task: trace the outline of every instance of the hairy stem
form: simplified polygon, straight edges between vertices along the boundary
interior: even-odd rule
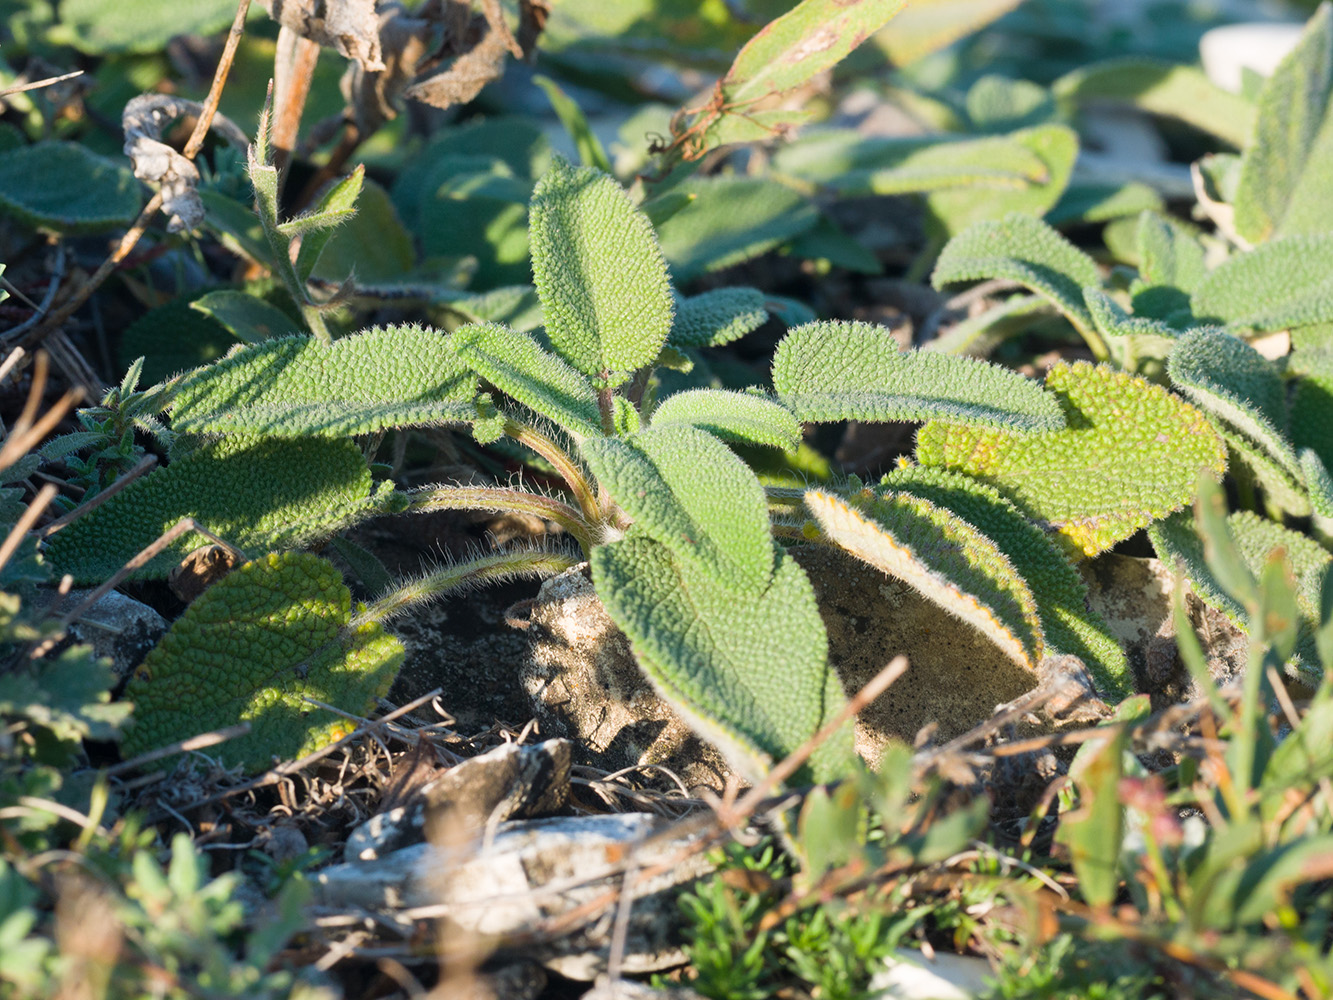
[[[382,622],[414,605],[438,598],[459,587],[531,576],[545,577],[557,574],[576,565],[576,559],[565,553],[534,551],[530,552],[505,553],[477,558],[439,570],[395,588],[376,599],[349,623],[348,629],[355,629],[371,622]]]
[[[586,555],[592,547],[592,528],[578,510],[563,502],[543,495],[502,487],[487,487],[452,485],[427,487],[409,494],[409,510],[417,512],[450,509],[488,510],[503,513],[516,512],[532,514],[560,525],[576,539]]]
[[[508,418],[505,423],[505,434],[533,451],[553,465],[574,494],[584,517],[589,523],[596,523],[602,520],[602,513],[598,505],[594,487],[590,484],[581,467],[556,443],[530,426]]]

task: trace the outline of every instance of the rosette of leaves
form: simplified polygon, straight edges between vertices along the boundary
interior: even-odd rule
[[[189,376],[175,395],[175,424],[194,431],[275,435],[293,440],[467,417],[479,442],[505,439],[533,453],[564,481],[565,491],[539,492],[509,486],[457,485],[418,490],[406,501],[413,510],[460,508],[532,512],[564,527],[588,555],[594,585],[657,689],[745,774],[754,777],[827,725],[842,703],[811,584],[774,538],[767,499],[756,475],[729,446],[735,443],[794,449],[804,420],[945,418],[969,426],[1050,431],[1065,426],[1058,399],[1018,374],[971,359],[901,352],[886,330],[866,324],[811,323],[790,331],[774,363],[776,393],[698,388],[663,394],[655,369],[701,348],[740,336],[764,320],[764,300],[753,291],[733,288],[677,301],[651,223],[613,178],[558,160],[537,184],[529,210],[534,279],[546,321],[542,336],[493,323],[469,324],[450,334],[370,331],[326,345],[300,337],[241,348],[223,362]],[[850,765],[850,730],[844,727],[813,756],[804,778],[832,777]],[[357,376],[368,364],[384,376]]]

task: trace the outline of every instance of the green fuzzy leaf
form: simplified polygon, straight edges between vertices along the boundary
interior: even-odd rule
[[[1134,684],[1125,653],[1105,622],[1087,607],[1087,587],[1081,575],[1055,543],[994,488],[966,475],[918,466],[907,466],[888,473],[880,485],[896,493],[912,494],[950,512],[983,532],[1004,554],[1033,594],[1048,654],[1074,654],[1089,668],[1100,690],[1108,697],[1118,699],[1133,693]]]
[[[300,236],[301,240],[295,265],[297,274],[303,282],[309,278],[333,235],[335,229],[355,216],[357,210],[356,203],[361,192],[364,178],[364,165],[358,164],[350,175],[337,181],[327,190],[313,209],[279,225],[279,230],[290,239]]]
[[[1288,516],[1303,517],[1310,514],[1309,500],[1302,474],[1286,463],[1274,459],[1269,449],[1224,423],[1217,421],[1213,425],[1226,443],[1234,461],[1246,467],[1264,493],[1264,501]]]
[[[1291,400],[1290,419],[1292,441],[1298,449],[1312,449],[1327,467],[1333,468],[1333,365],[1326,365],[1299,380]]]
[[[1219,320],[1237,328],[1265,331],[1333,321],[1333,232],[1317,235],[1288,237],[1260,245],[1250,252],[1236,254],[1209,272],[1192,297],[1194,315],[1205,321]]]
[[[788,409],[765,396],[750,393],[711,389],[695,389],[672,394],[652,412],[652,425],[658,428],[674,424],[696,426],[728,441],[771,446],[794,452],[801,439],[801,424]]]
[[[137,216],[141,205],[138,181],[126,167],[95,154],[78,143],[50,141],[18,148],[0,154],[0,212],[13,216],[30,226],[75,234],[107,230],[129,222]]]
[[[545,93],[560,121],[574,143],[581,163],[609,174],[614,170],[600,141],[594,133],[578,103],[550,77],[538,75],[532,79]]]
[[[1057,401],[1034,382],[1018,374],[980,360],[924,351],[903,352],[886,328],[867,323],[823,321],[792,329],[780,342],[774,356],[773,383],[781,400],[801,421],[868,420],[872,421],[946,419],[954,422],[1004,426],[1018,430],[1050,430],[1064,425]]]
[[[1051,88],[1060,102],[1085,104],[1091,102],[1124,101],[1151,113],[1176,118],[1239,147],[1248,140],[1255,118],[1255,110],[1248,101],[1215,85],[1196,67],[1136,57],[1094,63],[1066,75],[1055,82]]]
[[[1219,331],[1198,329],[1182,336],[1171,353],[1168,363],[1168,372],[1174,386],[1196,404],[1257,444],[1268,457],[1299,483],[1301,477],[1299,460],[1286,434],[1288,420],[1284,385],[1274,366],[1244,341]]]
[[[1017,664],[1033,671],[1044,653],[1044,639],[1033,593],[998,547],[977,529],[950,512],[916,495],[866,491],[847,500],[822,491],[812,490],[805,493],[805,502],[823,534],[831,541],[881,571],[904,580],[930,600],[982,633]]]
[[[588,375],[634,371],[653,362],[670,332],[673,304],[665,265],[650,224],[613,179],[592,168],[575,168],[559,158],[535,188],[530,208],[533,277],[545,311],[546,331],[555,349],[576,368]]]
[[[766,497],[754,473],[730,449],[711,434],[692,426],[653,427],[624,441],[612,438],[585,439],[580,450],[600,482],[604,484],[642,533],[670,549],[681,560],[696,566],[739,594],[762,593],[767,586],[774,566]]]
[[[1333,117],[1329,111],[1333,88],[1333,10],[1321,6],[1310,20],[1296,47],[1286,55],[1266,83],[1257,101],[1258,118],[1253,137],[1242,155],[1239,180],[1234,199],[1236,232],[1255,244],[1280,235],[1323,232],[1333,229],[1333,205],[1327,195],[1333,180]]]
[[[1099,333],[1109,341],[1124,337],[1141,338],[1153,338],[1159,342],[1168,342],[1176,340],[1182,332],[1160,320],[1128,313],[1107,293],[1100,288],[1090,287],[1083,290],[1085,304]]]
[[[468,421],[473,417],[476,380],[458,356],[450,339],[437,331],[416,326],[381,327],[341,339],[328,346],[308,337],[285,337],[237,350],[221,362],[191,375],[181,387],[173,409],[174,429],[195,432],[250,433],[282,436],[362,434],[393,427]]]
[[[532,336],[495,325],[461,327],[452,336],[453,345],[460,359],[489,382],[524,405],[552,420],[578,437],[596,436],[602,433],[601,420],[595,391],[586,377],[560,358],[544,350]]]
[[[190,308],[212,318],[228,330],[234,337],[247,344],[254,344],[271,339],[299,334],[300,330],[287,314],[254,295],[238,290],[220,290],[204,294],[188,304]]]
[[[931,230],[943,236],[954,237],[975,224],[1013,213],[1035,217],[1043,215],[1057,204],[1068,186],[1079,151],[1078,134],[1066,125],[1048,124],[1018,131],[1002,138],[1007,145],[1001,157],[1012,160],[1017,156],[1033,156],[1041,163],[1041,169],[1024,172],[1024,183],[1015,186],[1003,185],[997,190],[983,186],[969,186],[937,191],[927,195],[925,199]]]
[[[71,44],[82,52],[94,55],[122,52],[152,53],[162,51],[171,39],[186,35],[207,36],[220,31],[233,21],[237,5],[231,0],[192,0],[187,4],[174,0],[118,0],[114,4],[101,0],[62,0],[59,18],[59,30],[64,44]]]
[[[401,643],[375,623],[352,627],[352,598],[338,571],[327,561],[306,553],[268,554],[237,568],[196,599],[136,671],[125,692],[135,706],[134,721],[121,746],[130,757],[196,734],[241,722],[250,722],[251,732],[207,751],[225,764],[259,772],[277,760],[300,758],[354,731],[356,722],[309,703],[309,697],[353,715],[366,715],[387,692],[405,655]]]
[[[1206,276],[1205,250],[1201,243],[1179,224],[1155,212],[1145,211],[1140,215],[1137,236],[1140,278],[1145,285],[1174,287],[1187,294],[1194,293]]]
[[[1223,443],[1201,412],[1147,380],[1109,368],[1081,362],[1056,364],[1047,375],[1046,388],[1060,397],[1067,421],[1066,429],[1033,434],[978,429],[938,422],[927,423],[918,433],[917,456],[920,463],[967,473],[995,487],[1031,519],[1057,528],[1076,553],[1095,555],[1157,519],[1180,509],[1192,500],[1200,470],[1207,469],[1220,477],[1226,466]]]
[[[868,36],[889,21],[903,6],[904,0],[803,0],[792,9],[767,25],[744,46],[719,84],[726,106],[742,105],[788,92],[841,61]]]
[[[774,249],[814,227],[820,215],[808,198],[791,188],[765,178],[730,176],[692,177],[678,185],[678,190],[693,196],[690,202],[659,227],[661,247],[676,282],[687,282],[706,273],[729,267]]]
[[[416,254],[411,235],[404,226],[387,192],[372,180],[365,179],[356,202],[356,212],[336,228],[329,231],[322,251],[309,276],[339,283],[354,275],[358,287],[400,281],[416,264]]]
[[[221,358],[237,344],[237,340],[226,327],[209,315],[191,308],[191,298],[181,297],[142,314],[124,330],[119,344],[118,360],[122,368],[127,368],[136,358],[145,357],[143,377],[149,383],[161,382],[183,371],[187,371]]]
[[[818,132],[779,151],[775,165],[780,170],[823,185],[846,196],[921,194],[961,187],[982,187],[997,190],[1019,190],[1049,180],[1049,167],[1037,153],[1012,137],[866,137],[853,128]]]
[[[1011,214],[1000,220],[978,223],[950,241],[940,253],[931,281],[938,288],[957,282],[969,282],[999,278],[1017,281],[1048,300],[1082,332],[1092,331],[1094,325],[1084,303],[1083,288],[1100,286],[1100,277],[1093,260],[1041,220],[1025,215]]]
[[[1298,586],[1298,605],[1303,619],[1297,642],[1297,659],[1290,665],[1306,675],[1306,679],[1317,682],[1319,672],[1314,665],[1319,662],[1313,641],[1314,624],[1318,622],[1319,589],[1323,576],[1333,557],[1320,545],[1308,537],[1248,511],[1237,511],[1225,517],[1225,530],[1234,540],[1245,569],[1255,578],[1261,576],[1271,551],[1283,548]],[[1152,526],[1148,533],[1158,557],[1169,565],[1181,567],[1191,586],[1201,599],[1224,614],[1240,629],[1247,630],[1249,616],[1241,595],[1225,585],[1205,558],[1205,546],[1188,511],[1183,511]]]
[[[300,547],[379,511],[391,490],[391,484],[376,489],[357,444],[348,439],[312,438],[292,440],[235,436],[204,443],[188,454],[143,477],[51,537],[47,545],[47,557],[60,573],[70,573],[77,582],[101,583],[183,517],[192,517],[207,529],[249,553]],[[210,542],[202,536],[188,532],[129,578],[158,579],[165,577],[188,551]]]
[[[1046,88],[1027,80],[1015,80],[996,74],[986,74],[975,81],[968,90],[964,102],[964,110],[974,130],[988,132],[1005,130],[1045,122],[1054,116],[1055,108],[1049,92]]]
[[[1333,520],[1333,477],[1317,453],[1310,449],[1305,449],[1300,454],[1301,468],[1308,486],[1311,508],[1317,519]]]
[[[760,593],[741,596],[702,567],[673,556],[670,549],[635,532],[623,540],[594,548],[590,559],[594,585],[612,619],[628,635],[638,661],[657,688],[696,731],[718,746],[740,773],[752,781],[805,742],[831,720],[845,701],[838,678],[828,663],[825,632],[808,578],[791,557],[777,549],[771,582]],[[855,762],[851,726],[844,726],[817,748],[807,765],[791,779],[793,783],[832,781],[849,773]]]
[[[756,289],[745,287],[726,287],[679,299],[668,341],[673,346],[679,348],[699,348],[726,344],[747,335],[768,320],[768,314],[763,293]]]

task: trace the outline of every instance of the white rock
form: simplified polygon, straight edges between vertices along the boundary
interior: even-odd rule
[[[1302,24],[1274,23],[1243,23],[1216,28],[1208,31],[1200,38],[1200,53],[1205,72],[1211,81],[1220,87],[1233,92],[1240,92],[1243,78],[1243,70],[1248,68],[1264,76],[1270,76],[1284,56],[1294,47],[1303,29]]]
[[[939,953],[930,961],[918,950],[898,949],[886,968],[875,975],[870,982],[871,996],[876,1000],[972,1000],[981,995],[993,973],[989,963],[980,958]]]

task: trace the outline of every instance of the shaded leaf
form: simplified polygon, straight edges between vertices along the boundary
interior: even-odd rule
[[[287,314],[254,295],[238,290],[221,290],[207,293],[189,303],[189,308],[210,317],[225,328],[237,339],[245,343],[254,344],[273,338],[300,334],[298,327]]]
[[[939,418],[956,422],[995,425],[1027,430],[1050,429],[1063,425],[1058,403],[1037,384],[1016,373],[977,359],[921,351],[903,352],[886,328],[867,323],[822,321],[792,329],[779,344],[774,356],[773,384],[782,402],[804,421],[860,420],[905,421]]]
[[[139,185],[130,170],[113,161],[97,155],[78,143],[49,141],[21,147],[0,153],[0,212],[13,216],[31,226],[71,233],[102,231],[133,220],[140,210]]]
[[[1255,119],[1255,109],[1250,102],[1215,85],[1196,67],[1136,57],[1094,63],[1061,77],[1051,87],[1057,98],[1063,102],[1122,101],[1152,113],[1177,118],[1240,148],[1248,139]]]
[[[674,280],[684,283],[706,273],[741,263],[777,247],[814,227],[819,213],[804,195],[772,180],[753,177],[721,176],[717,177],[691,177],[676,188],[693,199],[659,226],[662,251],[670,264]]]
[[[130,757],[193,735],[244,721],[250,723],[251,733],[212,748],[209,753],[227,764],[253,771],[312,752],[355,730],[355,722],[305,701],[310,697],[353,715],[365,715],[388,690],[405,655],[401,643],[375,623],[352,627],[352,598],[338,571],[324,559],[305,553],[269,554],[237,568],[197,598],[135,672],[125,696],[135,704],[134,725],[123,740],[123,752]]]
[[[393,326],[372,329],[325,345],[310,337],[285,337],[237,350],[219,363],[195,373],[181,386],[173,408],[173,426],[179,430],[231,433],[240,432],[282,436],[363,434],[391,427],[440,424],[470,420],[475,414],[472,402],[477,383],[445,334],[418,326]]]
[[[1102,551],[1155,520],[1182,508],[1193,499],[1198,475],[1205,468],[1220,476],[1225,467],[1225,448],[1203,414],[1161,387],[1108,366],[1059,363],[1047,374],[1046,387],[1060,397],[1068,426],[1062,430],[1025,434],[952,425],[942,421],[926,424],[917,435],[917,458],[922,464],[965,472],[995,487],[1031,519],[1058,529],[1075,552],[1090,556]]]
[[[299,547],[382,509],[392,485],[375,488],[358,445],[345,438],[310,438],[295,440],[233,436],[205,443],[183,457],[149,473],[51,537],[46,556],[59,572],[71,574],[77,582],[101,583],[183,517],[191,516],[206,528],[248,553]],[[190,551],[210,542],[202,536],[188,532],[133,575],[130,579],[161,579]]]
[[[753,781],[825,726],[844,702],[840,682],[827,661],[827,642],[811,585],[800,567],[784,551],[775,550],[772,580],[761,592],[741,598],[706,569],[675,557],[669,549],[636,532],[620,541],[594,548],[590,558],[594,584],[613,620],[629,637],[637,659],[659,691],[700,735],[717,745],[741,774]],[[846,775],[855,762],[850,724],[818,747],[805,768],[792,778],[793,783],[832,780]]]
[[[1044,640],[1033,594],[1005,555],[977,529],[948,511],[916,495],[868,492],[845,500],[821,490],[806,491],[805,502],[823,534],[832,542],[885,573],[900,578],[942,608],[978,630],[1020,666],[1033,670],[1043,654]]]

